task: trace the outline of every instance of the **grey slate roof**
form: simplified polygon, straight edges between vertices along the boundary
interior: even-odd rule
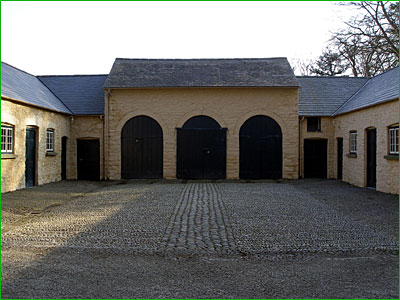
[[[37,77],[18,69],[8,64],[1,62],[1,95],[25,102],[33,105],[38,106],[60,112],[71,114],[71,111],[47,88]]]
[[[138,88],[161,87],[298,87],[298,83],[291,67],[286,58],[241,59],[127,59],[117,58],[114,63],[109,75],[105,83],[105,88]]]
[[[399,98],[399,69],[398,67],[376,76],[372,78],[355,94],[338,109],[333,115],[337,115],[345,113],[381,103]]]
[[[39,79],[71,110],[74,115],[100,115],[104,114],[104,94],[103,85],[108,75],[62,75],[60,76],[38,76]]]
[[[310,76],[298,76],[297,78],[300,84],[299,95],[299,116],[330,116],[365,84],[369,78],[363,77],[364,78],[354,77],[332,77]]]

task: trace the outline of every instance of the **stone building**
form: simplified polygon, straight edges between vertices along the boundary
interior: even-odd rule
[[[160,60],[116,59],[110,73],[105,75],[51,76],[34,76],[2,62],[1,121],[2,128],[1,153],[1,191],[5,192],[64,179],[117,180],[122,178],[243,179],[294,179],[306,177],[335,178],[362,187],[370,187],[387,193],[398,193],[398,67],[372,78],[330,77],[296,77],[286,58],[264,59],[206,59]]]

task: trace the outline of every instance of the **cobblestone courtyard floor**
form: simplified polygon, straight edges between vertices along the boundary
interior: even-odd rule
[[[319,180],[301,180],[297,181],[225,182],[136,181],[101,183],[68,181],[2,194],[2,298],[398,298],[398,196],[353,187],[337,181]]]

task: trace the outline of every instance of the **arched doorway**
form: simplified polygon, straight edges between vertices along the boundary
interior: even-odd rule
[[[226,128],[221,128],[217,121],[207,116],[195,116],[190,119],[184,124],[182,128],[177,128],[177,178],[184,179],[224,179],[226,176]]]
[[[239,135],[240,157],[239,177],[243,179],[277,179],[282,178],[282,132],[278,123],[270,117],[259,115],[250,118],[244,123],[240,129]]]
[[[153,119],[147,116],[137,116],[126,122],[121,132],[121,177],[125,179],[130,179],[163,178],[163,134],[161,126]]]

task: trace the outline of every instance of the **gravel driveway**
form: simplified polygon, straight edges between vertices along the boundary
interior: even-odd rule
[[[129,181],[124,184],[113,183],[63,182],[2,195],[2,298],[398,298],[398,196],[353,187],[337,181],[319,180],[300,180],[296,181],[228,182]],[[19,203],[39,201],[44,195],[49,203],[58,202],[31,213],[5,218]]]

